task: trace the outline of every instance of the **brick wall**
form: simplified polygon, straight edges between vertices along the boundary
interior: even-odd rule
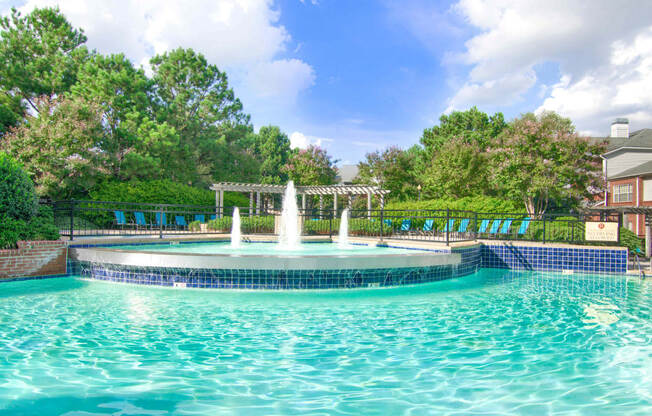
[[[66,243],[62,241],[18,241],[18,249],[10,249],[0,250],[0,278],[11,278],[65,274],[66,272],[66,264],[67,250]]]

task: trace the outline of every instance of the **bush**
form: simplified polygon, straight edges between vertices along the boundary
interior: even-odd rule
[[[522,203],[517,202],[502,198],[482,196],[475,196],[473,197],[467,197],[456,199],[438,199],[417,201],[391,202],[385,205],[385,210],[396,210],[400,211],[424,209],[425,210],[446,210],[447,208],[453,210],[463,210],[484,213],[521,213],[525,211]],[[404,216],[409,216],[409,213],[403,213]],[[395,213],[390,214],[395,216]],[[401,213],[396,214],[401,215]]]
[[[212,231],[225,232],[230,232],[232,225],[232,217],[226,217],[221,218],[217,218],[213,220],[208,221],[207,228]]]
[[[89,193],[90,199],[96,201],[107,201],[164,204],[173,204],[207,206],[215,206],[215,193],[211,190],[193,187],[181,184],[168,180],[156,180],[152,181],[118,182],[105,182]],[[243,206],[249,206],[248,197],[235,193],[224,193],[224,207]]]
[[[201,229],[201,225],[200,221],[193,221],[188,224],[189,231],[200,231]]]
[[[0,249],[13,248],[16,246],[16,242],[22,240],[57,240],[60,236],[57,228],[54,224],[53,216],[51,208],[46,206],[39,206],[37,213],[28,221],[20,220],[9,217],[0,213],[0,222],[2,226],[0,233]]]
[[[27,221],[37,212],[37,198],[32,181],[19,163],[5,153],[0,153],[0,214],[13,219]]]

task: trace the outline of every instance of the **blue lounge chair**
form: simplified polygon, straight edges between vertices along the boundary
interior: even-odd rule
[[[409,232],[411,228],[411,220],[409,219],[404,219],[402,221],[400,230],[403,231]]]
[[[134,216],[136,221],[136,226],[139,227],[143,227],[147,228],[149,226],[148,225],[145,218],[144,213],[140,212],[134,212]]]
[[[443,232],[445,233],[449,231],[453,231],[454,226],[455,222],[455,219],[449,219],[448,223],[445,226]]]
[[[205,224],[205,215],[203,214],[195,214],[194,217],[194,221],[198,221],[203,224],[204,222]]]
[[[182,229],[187,228],[187,224],[185,220],[185,216],[181,215],[176,215],[175,218],[175,222],[176,226]]]
[[[457,232],[460,233],[464,233],[468,230],[467,229],[470,222],[470,219],[462,219],[460,223]]]
[[[164,213],[157,212],[155,217],[156,219],[156,226],[159,227],[166,227],[167,225],[166,218],[166,214]]]
[[[422,228],[422,231],[425,232],[430,232],[433,230],[434,220],[432,219],[427,219],[424,224]]]
[[[483,219],[477,231],[479,233],[485,233],[489,224],[490,220],[488,219]]]
[[[392,220],[390,219],[386,219],[382,222],[384,222],[384,224],[391,227],[392,225]]]
[[[125,215],[123,211],[115,210],[117,211],[114,211],[113,210],[116,221],[116,225],[123,227],[127,224]]]
[[[500,229],[500,234],[508,234],[510,226],[511,226],[513,219],[506,219],[503,223],[502,227]]]
[[[215,220],[216,218],[216,214],[210,215],[210,220]]]
[[[496,219],[492,224],[490,229],[489,230],[489,234],[493,234],[494,236],[498,232],[500,224],[502,220],[500,219]]]
[[[531,219],[528,217],[529,218],[524,218],[518,230],[517,235],[523,235],[526,233],[530,223]]]

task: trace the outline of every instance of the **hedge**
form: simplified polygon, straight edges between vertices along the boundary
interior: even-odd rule
[[[54,224],[52,209],[46,206],[39,206],[36,215],[32,216],[28,221],[9,217],[4,214],[0,214],[0,223],[2,226],[0,233],[0,249],[13,248],[16,246],[16,242],[22,240],[56,240],[60,238],[57,227]]]
[[[478,196],[467,197],[456,199],[437,199],[417,201],[391,202],[385,205],[385,210],[396,210],[400,211],[411,210],[446,210],[447,208],[453,210],[462,210],[485,213],[515,213],[524,212],[523,204],[518,202],[502,198]],[[410,215],[406,213],[403,215]]]
[[[33,183],[32,181],[19,163],[5,153],[0,152],[0,214],[8,218],[18,220],[28,221],[37,213],[37,198]]]
[[[274,233],[275,217],[271,215],[265,216],[251,216],[253,217],[245,216],[241,217],[241,232],[246,233],[267,233],[269,234]],[[232,217],[228,216],[224,216],[223,218],[218,218],[208,221],[207,228],[212,231],[225,232],[230,232],[232,225]]]
[[[96,201],[107,201],[164,204],[174,204],[208,206],[215,206],[215,193],[211,190],[189,186],[168,180],[155,180],[153,181],[115,182],[105,182],[89,193],[90,199]],[[249,206],[249,198],[241,194],[228,192],[224,196],[224,207]]]

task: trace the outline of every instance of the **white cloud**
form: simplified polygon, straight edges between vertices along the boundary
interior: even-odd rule
[[[291,133],[289,138],[291,147],[294,148],[306,149],[308,146],[313,145],[320,147],[327,147],[327,145],[333,142],[333,139],[305,135],[300,132],[296,131]]]
[[[451,59],[450,63],[462,63],[470,67],[468,77],[462,82],[449,102],[450,108],[462,108],[475,103],[506,107],[521,99],[536,85],[548,96],[541,107],[558,111],[574,119],[580,128],[608,127],[609,118],[622,115],[634,118],[646,123],[652,123],[650,108],[650,67],[649,60],[652,56],[650,31],[652,19],[652,9],[646,0],[622,2],[607,0],[579,1],[553,0],[543,1],[507,0],[461,0],[454,7],[478,33],[465,42],[465,51]],[[559,67],[559,79],[551,88],[541,85],[537,71],[539,64],[554,63]]]
[[[102,53],[114,53],[123,52],[135,63],[147,67],[150,56],[179,47],[191,48],[205,55],[209,62],[228,72],[235,84],[236,93],[245,86],[237,82],[257,81],[260,88],[247,90],[247,98],[252,99],[294,101],[297,95],[311,85],[315,78],[314,71],[310,65],[297,59],[284,59],[279,56],[286,53],[291,42],[291,37],[285,27],[279,24],[280,12],[274,8],[273,0],[195,0],[188,2],[169,0],[29,0],[19,9],[25,13],[37,7],[58,5],[74,26],[83,28],[88,36],[88,46]],[[266,70],[270,72],[268,77],[261,76]],[[279,87],[265,83],[279,83]]]

